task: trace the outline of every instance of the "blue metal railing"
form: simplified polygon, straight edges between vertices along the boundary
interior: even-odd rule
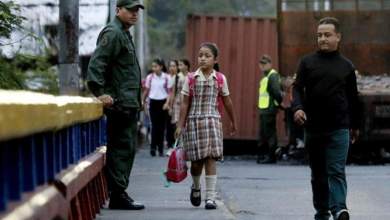
[[[106,119],[103,117],[100,119],[84,123],[75,124],[57,131],[49,131],[35,134],[21,138],[0,142],[0,212],[6,210],[8,202],[22,200],[22,193],[33,191],[40,185],[50,183],[55,180],[55,176],[63,170],[69,167],[69,165],[77,163],[80,159],[93,152],[99,147],[105,145],[106,141],[105,127]]]

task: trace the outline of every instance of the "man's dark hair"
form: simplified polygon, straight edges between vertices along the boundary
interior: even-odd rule
[[[340,23],[338,19],[333,17],[325,17],[323,18],[319,21],[318,25],[326,24],[330,24],[334,25],[335,29],[336,34],[337,33],[340,33],[339,27],[340,29]]]

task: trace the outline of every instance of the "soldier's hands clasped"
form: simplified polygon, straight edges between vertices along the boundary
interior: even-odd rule
[[[113,98],[109,95],[102,95],[98,97],[97,97],[103,104],[104,107],[109,107],[113,105],[114,103],[114,102]]]

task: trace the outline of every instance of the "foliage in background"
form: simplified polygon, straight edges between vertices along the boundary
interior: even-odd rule
[[[21,29],[22,28],[21,24],[25,18],[17,14],[20,12],[20,6],[11,1],[6,2],[0,1],[0,37],[9,38],[10,38],[11,34],[12,31],[19,28]]]
[[[33,56],[18,54],[11,59],[0,55],[0,89],[13,89],[17,90],[24,89],[41,92],[54,94],[58,94],[59,89],[58,86],[58,75],[56,70],[51,63],[47,56]],[[0,39],[7,39],[12,41],[11,37],[11,33],[16,30],[22,31],[28,36],[36,38],[32,33],[28,33],[22,26],[22,22],[27,19],[20,15],[20,6],[12,1],[2,2],[1,0],[0,5]],[[17,39],[16,42],[5,43],[0,40],[0,52],[2,44],[3,45],[15,43],[24,39]]]
[[[17,54],[13,59],[9,59],[2,57],[0,59],[0,89],[25,89],[34,91],[47,93],[54,94],[58,94],[59,92],[58,78],[57,69],[53,67],[51,63],[49,62],[49,58],[45,56],[33,56]]]
[[[187,18],[188,14],[197,14],[216,15],[239,16],[270,17],[276,17],[276,0],[214,0],[210,1],[198,0],[146,0],[147,7],[148,19],[147,21],[150,52],[151,58],[158,57],[162,57],[166,59],[185,57],[185,33]]]

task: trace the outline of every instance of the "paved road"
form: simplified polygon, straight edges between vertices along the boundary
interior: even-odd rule
[[[306,166],[255,165],[253,161],[238,161],[226,161],[219,171],[219,180],[220,191],[225,204],[231,211],[237,219],[280,220],[312,220],[314,212],[311,201],[312,196],[310,182],[310,169]],[[347,179],[349,186],[348,202],[352,220],[390,220],[390,166],[349,166],[347,169]]]
[[[156,219],[160,220],[191,219],[197,220],[210,219],[220,220],[224,219],[289,220],[311,220],[314,212],[311,203],[311,191],[309,177],[309,168],[305,166],[267,165],[258,165],[252,160],[228,159],[223,163],[218,163],[218,189],[219,193],[218,210],[208,211],[204,210],[203,205],[199,208],[192,207],[188,199],[191,182],[189,177],[182,183],[174,184],[168,188],[164,187],[161,172],[166,167],[167,158],[151,158],[146,149],[141,149],[138,153],[131,178],[128,192],[134,198],[144,203],[147,208],[142,211],[112,211],[104,208],[97,219],[102,220],[119,220],[123,219],[150,220]],[[350,166],[347,170],[348,174],[349,188],[348,204],[351,211],[352,220],[390,220],[390,166]]]

